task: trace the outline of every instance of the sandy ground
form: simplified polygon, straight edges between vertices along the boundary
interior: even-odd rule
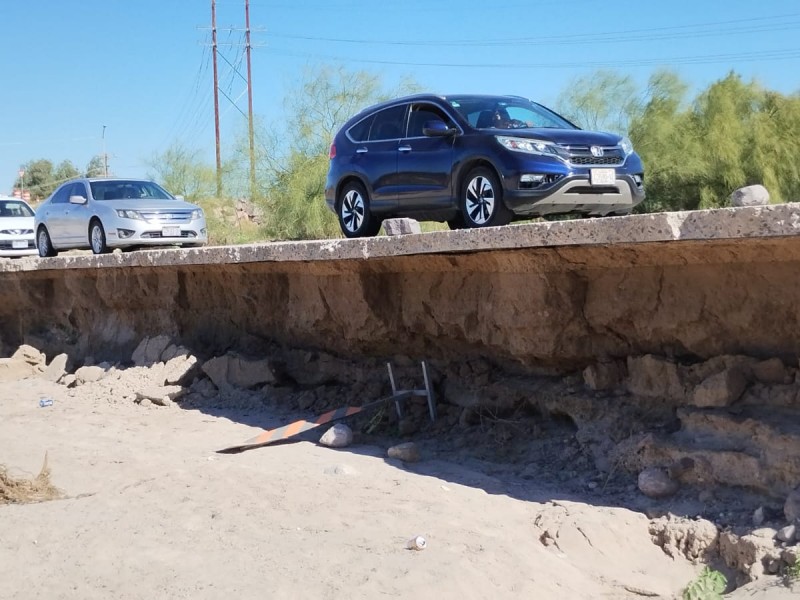
[[[227,456],[214,450],[247,440],[260,430],[254,425],[275,426],[287,418],[266,412],[214,415],[194,410],[138,405],[113,398],[67,397],[65,387],[36,380],[0,384],[0,459],[16,476],[37,474],[47,451],[53,481],[68,497],[40,504],[0,506],[0,599],[306,598],[640,598],[647,594],[676,598],[701,567],[668,557],[650,541],[646,516],[628,510],[565,500],[525,480],[514,490],[479,471],[438,458],[407,466],[385,458],[386,447],[356,445],[335,451],[306,440]],[[407,539],[422,534],[429,544],[424,551],[406,550]],[[39,408],[40,394],[54,398],[52,407]],[[768,597],[755,592],[742,597]]]

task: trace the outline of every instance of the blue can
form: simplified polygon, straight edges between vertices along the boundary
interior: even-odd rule
[[[39,406],[41,407],[45,407],[52,406],[53,404],[53,399],[51,398],[40,398],[39,402]]]

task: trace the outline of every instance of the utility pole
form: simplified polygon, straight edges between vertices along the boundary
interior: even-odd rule
[[[249,0],[245,0],[246,36],[247,83],[248,93],[248,109],[249,131],[250,176],[250,190],[251,202],[254,198],[256,189],[255,155],[254,138],[253,107],[252,84],[251,57],[251,36],[250,23]]]
[[[104,172],[104,176],[108,178],[108,157],[106,149],[105,139],[105,135],[106,125],[102,125],[102,142],[103,150]]]
[[[217,197],[222,198],[222,171],[221,160],[220,137],[219,114],[218,79],[217,50],[216,5],[216,0],[211,0],[212,24],[212,45],[213,67],[214,102],[215,120],[216,152],[216,165]]]

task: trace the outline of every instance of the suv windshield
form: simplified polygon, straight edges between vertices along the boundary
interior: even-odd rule
[[[92,195],[95,200],[142,199],[174,199],[171,195],[158,185],[150,181],[128,180],[114,180],[112,181],[100,181],[90,182]]]
[[[34,212],[30,209],[28,205],[23,202],[16,201],[10,200],[12,201],[0,201],[0,217],[34,217]]]
[[[565,129],[578,129],[576,127],[555,113],[542,106],[522,98],[474,96],[476,97],[452,97],[447,100],[473,127],[480,129],[554,128]]]

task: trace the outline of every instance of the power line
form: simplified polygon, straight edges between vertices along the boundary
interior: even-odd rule
[[[488,68],[497,69],[542,69],[587,68],[640,67],[664,65],[689,64],[716,64],[734,61],[743,62],[754,62],[766,60],[777,61],[789,60],[800,58],[800,48],[756,52],[691,56],[627,59],[599,61],[587,61],[581,60],[569,62],[535,63],[482,63],[422,62],[401,61],[321,55],[278,50],[273,50],[272,53],[290,57],[320,60],[330,60],[345,63],[355,63],[389,65],[412,67],[465,68],[476,69]]]
[[[517,38],[508,38],[477,40],[426,40],[416,41],[327,37],[302,34],[276,33],[268,34],[275,38],[334,43],[419,47],[472,47],[521,45],[560,45],[593,44],[606,42],[621,43],[658,39],[679,39],[785,31],[800,28],[800,13],[789,14],[714,22],[710,22],[663,27],[553,36],[532,36]],[[780,21],[771,25],[763,22],[776,20]]]

